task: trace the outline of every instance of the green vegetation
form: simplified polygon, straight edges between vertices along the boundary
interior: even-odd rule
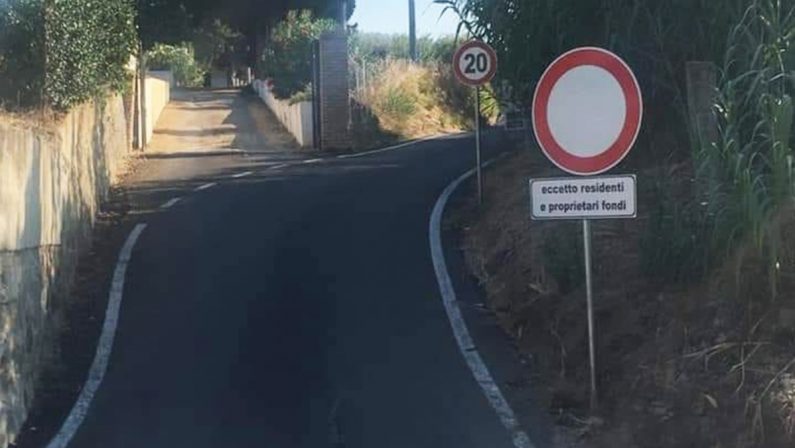
[[[0,7],[0,98],[7,107],[24,107],[48,105],[58,110],[64,110],[108,89],[121,90],[127,86],[128,74],[125,68],[135,50],[136,38],[134,25],[135,11],[128,0],[108,0],[100,2],[88,0],[61,0],[56,2],[40,0],[13,0]]]
[[[356,100],[370,111],[378,120],[378,124],[382,130],[404,138],[414,138],[447,132],[454,132],[472,127],[472,112],[474,108],[474,90],[460,85],[455,79],[449,64],[431,62],[423,64],[416,64],[406,60],[396,59],[385,59],[372,65],[367,84],[354,93]]]
[[[367,125],[396,138],[415,138],[442,133],[459,131],[473,127],[472,111],[475,107],[474,89],[462,86],[454,77],[450,63],[457,44],[455,38],[451,36],[434,39],[426,36],[418,39],[419,60],[415,63],[409,61],[408,35],[394,35],[355,32],[351,35],[350,44],[352,81],[355,86],[354,97],[360,107],[367,112],[360,115],[367,118]],[[500,108],[490,88],[482,90],[482,115],[489,121],[496,121]],[[360,129],[356,132],[376,132]],[[379,143],[383,143],[382,139],[375,139]]]
[[[198,87],[202,85],[205,70],[202,69],[196,61],[195,54],[192,46],[188,44],[177,45],[157,44],[147,53],[147,63],[149,68],[153,70],[168,70],[172,71],[175,81],[179,86],[188,87]]]
[[[351,35],[350,41],[351,55],[357,61],[377,62],[388,58],[399,59],[410,59],[408,35],[402,34],[364,33],[356,32]],[[456,48],[456,40],[454,36],[443,37],[435,39],[429,36],[423,36],[417,39],[417,47],[420,62],[449,62],[452,58]]]
[[[315,18],[309,10],[302,11],[290,11],[285,18],[274,27],[261,59],[260,72],[264,77],[273,79],[274,85],[274,93],[277,97],[286,99],[299,92],[304,91],[311,82],[312,76],[312,67],[311,58],[313,41],[319,38],[323,32],[336,28],[336,23],[329,19]]]
[[[643,87],[647,114],[634,162],[641,167],[657,167],[653,182],[657,195],[644,245],[644,260],[649,272],[672,281],[692,281],[700,279],[737,250],[750,241],[756,255],[765,259],[769,270],[778,263],[775,217],[792,197],[791,152],[793,57],[791,47],[795,28],[792,16],[793,4],[776,0],[731,0],[720,2],[701,0],[684,3],[672,1],[576,0],[524,0],[510,3],[496,0],[437,0],[462,17],[461,30],[489,41],[501,55],[499,77],[512,85],[511,100],[531,97],[534,81],[553,58],[572,47],[592,44],[612,49],[626,59],[635,70]],[[717,142],[703,141],[703,129],[696,129],[688,108],[685,65],[689,61],[713,61],[720,67],[719,94],[715,107],[720,136]],[[696,182],[689,186],[677,185],[672,171],[680,177],[694,177]]]
[[[596,434],[599,446],[791,446],[795,430],[795,401],[792,394],[792,357],[795,261],[795,182],[793,145],[795,70],[795,2],[779,0],[516,0],[436,0],[462,17],[461,30],[488,41],[500,54],[499,86],[504,81],[512,88],[497,90],[501,100],[520,102],[532,97],[535,81],[554,58],[573,47],[588,45],[610,48],[631,64],[644,91],[645,124],[634,151],[619,169],[638,173],[641,203],[639,220],[625,223],[605,222],[596,224],[595,249],[604,266],[595,265],[602,297],[597,303],[603,407],[608,427]],[[534,324],[533,316],[550,312],[562,317],[549,332],[552,342],[532,346],[539,351],[560,344],[560,384],[551,386],[555,394],[564,395],[581,380],[586,356],[583,339],[568,341],[564,335],[583,334],[583,318],[569,319],[573,309],[565,293],[579,274],[562,268],[582,263],[570,229],[558,226],[547,230],[528,230],[533,238],[544,237],[542,250],[532,252],[531,270],[543,279],[529,298],[516,292],[525,279],[510,277],[528,267],[507,263],[487,272],[488,276],[502,276],[492,292],[517,287],[510,298],[510,320],[520,328]],[[716,79],[701,86],[688,85],[688,70],[713,68]],[[650,397],[672,412],[663,420],[647,405]],[[622,436],[628,427],[632,436],[610,440],[602,435]],[[554,292],[544,286],[550,276],[558,287]],[[577,412],[578,399],[561,412]]]

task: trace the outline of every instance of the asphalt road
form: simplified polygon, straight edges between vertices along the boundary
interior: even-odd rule
[[[107,374],[71,447],[163,447],[506,448],[514,445],[466,365],[455,342],[441,302],[428,247],[428,221],[433,204],[449,182],[474,165],[473,142],[469,136],[420,143],[398,150],[349,159],[332,158],[304,163],[287,155],[285,167],[274,153],[264,158],[232,156],[164,159],[184,172],[181,181],[149,179],[145,188],[130,193],[139,221],[148,224],[133,252],[127,275],[120,321]],[[475,336],[485,335],[484,346],[508,347],[492,326],[475,322]],[[505,148],[492,135],[485,146],[486,159]],[[158,207],[176,196],[182,201],[165,210]],[[498,363],[514,361],[509,354],[492,358]],[[199,192],[194,188],[209,182],[218,184]],[[231,175],[251,171],[249,176],[236,179]]]

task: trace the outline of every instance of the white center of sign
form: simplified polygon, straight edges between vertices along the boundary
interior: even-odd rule
[[[552,88],[548,105],[547,116],[550,130],[557,143],[567,152],[579,157],[587,158],[596,156],[608,150],[617,140],[624,126],[627,112],[626,107],[626,99],[619,83],[611,73],[600,67],[589,65],[584,65],[573,68],[562,76]]]

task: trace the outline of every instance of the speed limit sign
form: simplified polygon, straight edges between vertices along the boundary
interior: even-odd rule
[[[481,87],[493,79],[497,71],[497,56],[495,50],[487,44],[478,40],[470,40],[459,47],[453,58],[453,70],[457,78],[461,83],[475,88],[475,139],[478,200],[479,204],[483,204],[483,181],[481,155],[481,136],[480,127],[481,110],[480,103]]]
[[[470,40],[462,45],[456,52],[453,59],[453,66],[457,79],[462,83],[471,86],[479,86],[489,83],[494,77],[497,70],[497,56],[495,51],[487,44],[481,41],[475,40]]]

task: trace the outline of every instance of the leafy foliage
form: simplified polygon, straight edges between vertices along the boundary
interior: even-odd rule
[[[687,61],[719,61],[723,56],[729,31],[739,20],[747,0],[689,0],[517,0],[508,2],[500,0],[434,0],[445,7],[445,12],[459,15],[461,19],[460,32],[466,32],[491,44],[497,52],[500,60],[497,84],[503,79],[511,88],[500,92],[501,96],[510,95],[509,101],[527,105],[543,69],[560,54],[575,47],[591,45],[611,49],[628,61],[638,76],[643,92],[647,111],[655,114],[655,119],[646,121],[639,145],[658,148],[667,153],[650,155],[653,159],[663,159],[673,152],[680,158],[687,157],[689,141],[684,66]],[[662,133],[675,134],[678,144],[654,145],[646,139]]]
[[[44,3],[45,31],[45,87],[44,95],[47,102],[57,109],[66,109],[95,95],[102,93],[105,89],[122,90],[128,81],[126,66],[135,50],[136,36],[134,26],[134,10],[129,0],[106,0],[99,2],[92,0],[53,0]]]
[[[196,61],[193,48],[190,44],[174,45],[160,44],[156,44],[147,54],[147,63],[149,68],[155,70],[169,70],[173,73],[175,81],[178,85],[186,87],[197,87],[202,85],[204,71]]]
[[[279,22],[272,30],[270,41],[266,47],[261,62],[261,73],[274,80],[274,94],[280,98],[288,98],[294,94],[305,89],[312,79],[312,43],[325,31],[332,30],[337,26],[333,20],[315,18],[309,10],[289,12],[283,21]]]
[[[108,89],[121,90],[125,88],[128,80],[126,65],[135,49],[134,8],[129,0],[108,0],[100,2],[89,0],[15,0],[3,7],[0,28],[0,92],[6,104],[27,107],[45,104],[63,111]]]
[[[196,59],[201,66],[207,68],[228,66],[232,62],[242,58],[241,54],[244,52],[245,46],[242,40],[242,35],[233,29],[227,24],[218,19],[203,24],[192,33]]]
[[[768,275],[770,292],[774,298],[777,294],[777,270],[781,260],[782,238],[778,216],[782,210],[790,211],[794,190],[792,138],[795,55],[792,46],[795,41],[795,6],[772,0],[753,0],[739,23],[732,31],[724,60],[723,72],[716,109],[719,126],[719,140],[714,144],[699,145],[696,149],[697,176],[708,213],[713,249],[719,256],[744,244],[749,246],[748,254],[763,261]],[[742,268],[745,254],[741,253],[737,262],[738,270]]]
[[[44,65],[44,44],[43,13],[40,0],[18,0],[9,4],[0,3],[0,101],[4,102],[7,107],[24,107],[40,104],[44,82],[42,74]]]

